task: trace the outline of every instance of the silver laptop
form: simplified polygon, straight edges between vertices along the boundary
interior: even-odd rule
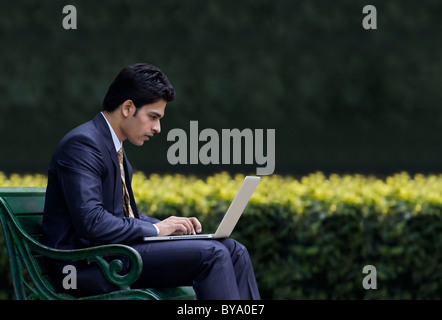
[[[246,206],[257,186],[260,179],[260,177],[250,176],[246,176],[243,182],[233,200],[214,234],[201,234],[191,235],[152,237],[144,237],[144,241],[154,241],[175,240],[198,239],[209,239],[226,238],[230,236]]]

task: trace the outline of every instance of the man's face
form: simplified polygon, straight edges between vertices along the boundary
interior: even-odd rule
[[[163,99],[151,104],[147,104],[138,109],[138,110],[135,116],[135,107],[132,103],[132,108],[127,112],[129,112],[128,116],[122,124],[121,129],[124,136],[134,145],[141,146],[155,134],[161,132],[160,120],[164,115],[165,109],[167,102]]]

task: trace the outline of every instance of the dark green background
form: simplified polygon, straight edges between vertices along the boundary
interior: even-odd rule
[[[304,0],[186,1],[182,0],[154,1],[139,0],[125,1],[64,1],[20,0],[0,3],[0,149],[0,172],[46,172],[50,157],[57,143],[68,130],[92,118],[101,108],[101,103],[111,81],[124,66],[137,62],[150,62],[164,71],[177,90],[176,100],[167,107],[161,134],[141,148],[125,145],[133,167],[144,172],[182,172],[209,173],[227,170],[244,173],[254,171],[254,167],[213,165],[173,166],[167,163],[166,152],[171,143],[166,141],[167,131],[178,127],[189,131],[189,120],[198,120],[200,131],[204,128],[276,128],[276,173],[302,174],[318,170],[326,172],[354,172],[384,174],[406,170],[410,172],[440,172],[442,160],[442,104],[442,2],[435,0],[413,1],[359,1],[355,0],[321,1]],[[67,3],[77,7],[78,30],[64,30],[62,9]],[[364,30],[362,8],[368,4],[376,5],[378,30]]]

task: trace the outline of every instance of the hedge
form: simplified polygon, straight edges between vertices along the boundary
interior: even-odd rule
[[[381,178],[355,174],[349,175],[325,174],[318,172],[300,177],[286,176],[264,176],[239,222],[232,236],[247,246],[253,262],[262,297],[266,299],[442,299],[442,175],[410,175],[404,172]],[[133,184],[134,193],[140,212],[162,218],[172,215],[195,216],[201,220],[205,233],[214,231],[245,176],[220,173],[205,177],[177,175],[164,175],[152,174],[148,177],[140,171],[134,175]],[[33,186],[46,184],[46,178],[41,175],[12,175],[8,177],[0,173],[0,186]],[[366,264],[376,267],[376,289],[363,289],[363,279],[370,274],[361,272]],[[7,257],[2,244],[0,255],[0,283],[7,283]],[[1,297],[11,297],[10,288],[0,288]]]

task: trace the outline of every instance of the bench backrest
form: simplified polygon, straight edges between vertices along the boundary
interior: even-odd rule
[[[3,198],[6,202],[11,210],[12,215],[16,218],[23,230],[28,234],[34,237],[38,240],[40,240],[42,235],[41,225],[45,198],[45,187],[14,187],[12,188],[0,188],[0,198]]]
[[[41,242],[42,234],[42,230],[41,226],[45,197],[45,187],[0,187],[0,219],[7,248],[14,288],[17,299],[24,299],[41,298],[41,292],[47,291],[42,289],[35,290],[35,286],[47,286],[50,292],[51,287],[47,275],[47,270],[44,258],[33,250],[33,242]]]

